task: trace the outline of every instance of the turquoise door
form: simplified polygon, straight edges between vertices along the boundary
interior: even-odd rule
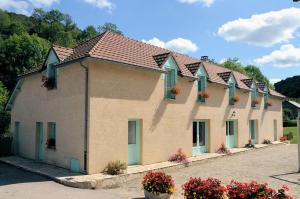
[[[128,123],[128,165],[135,165],[140,163],[140,124],[139,120],[129,120]]]
[[[256,128],[257,130],[256,125],[257,127],[256,123],[256,120],[250,120],[250,138],[253,144],[256,144],[257,142],[257,135]]]
[[[39,161],[45,160],[44,159],[44,142],[43,127],[43,123],[41,122],[37,122],[36,125],[36,153],[37,151],[36,155],[36,159]]]
[[[231,148],[235,148],[236,146],[236,135],[235,122],[233,121],[226,121],[226,147],[230,149]]]
[[[208,135],[207,122],[205,121],[193,121],[193,142],[192,155],[197,155],[208,152]]]
[[[18,155],[19,155],[20,145],[20,134],[19,136],[20,132],[20,122],[15,122],[15,130],[14,128],[15,133],[14,131],[15,137],[15,154]]]

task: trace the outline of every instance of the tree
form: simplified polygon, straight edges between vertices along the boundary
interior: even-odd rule
[[[281,81],[274,84],[275,88],[275,90],[290,98],[300,98],[300,75],[292,77],[290,77],[286,79]]]
[[[15,34],[0,43],[0,79],[9,90],[12,90],[16,82],[16,77],[20,74],[25,72],[37,66],[43,62],[46,55],[50,46],[49,42],[35,35],[30,35],[27,33],[23,33],[20,35]]]
[[[239,72],[243,74],[246,74],[246,72],[242,65],[241,64],[238,58],[229,58],[221,64],[222,66],[231,70],[233,70]]]
[[[247,75],[256,80],[260,82],[263,82],[267,84],[268,85],[270,85],[268,78],[265,76],[263,74],[259,68],[253,65],[248,65],[243,69],[245,70]]]
[[[103,25],[101,26],[98,26],[98,29],[100,33],[102,33],[106,31],[110,31],[118,34],[123,35],[122,31],[119,30],[116,24],[115,24],[108,22]]]
[[[4,86],[2,82],[0,82],[0,134],[4,134],[4,133],[8,132],[10,120],[10,115],[4,110],[6,102],[7,102],[9,93],[7,89]]]
[[[81,39],[84,41],[94,37],[99,34],[95,28],[94,26],[88,26],[82,31],[81,35]]]

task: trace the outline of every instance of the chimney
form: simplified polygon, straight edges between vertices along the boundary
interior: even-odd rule
[[[208,61],[209,57],[207,56],[201,56],[201,60],[204,61]]]

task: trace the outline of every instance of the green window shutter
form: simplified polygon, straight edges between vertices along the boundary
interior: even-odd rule
[[[205,82],[206,78],[202,76],[201,76],[198,82],[198,101],[203,102],[205,102],[205,98],[204,97],[199,95],[199,93],[205,90],[206,80]]]
[[[229,88],[229,104],[232,105],[234,104],[234,102],[232,98],[234,97],[235,91],[235,84],[234,83],[230,83]]]

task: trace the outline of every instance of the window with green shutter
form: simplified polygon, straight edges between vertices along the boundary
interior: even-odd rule
[[[267,109],[268,107],[268,105],[269,95],[267,91],[264,93],[264,108]]]
[[[206,76],[200,76],[198,82],[198,101],[201,102],[205,102],[205,97],[203,95],[204,92],[207,84],[207,80]]]
[[[176,70],[174,69],[167,69],[167,73],[165,75],[165,98],[168,99],[175,99],[175,95],[171,92],[169,91],[175,86],[176,80]]]
[[[233,97],[235,96],[235,83],[233,82],[232,81],[229,85],[229,105],[234,105],[234,101]]]
[[[254,108],[255,108],[257,103],[258,103],[257,100],[257,93],[255,84],[252,84],[251,89],[252,89],[251,92],[251,107]]]
[[[54,122],[48,122],[47,140],[47,148],[52,149],[56,149],[56,123]]]

